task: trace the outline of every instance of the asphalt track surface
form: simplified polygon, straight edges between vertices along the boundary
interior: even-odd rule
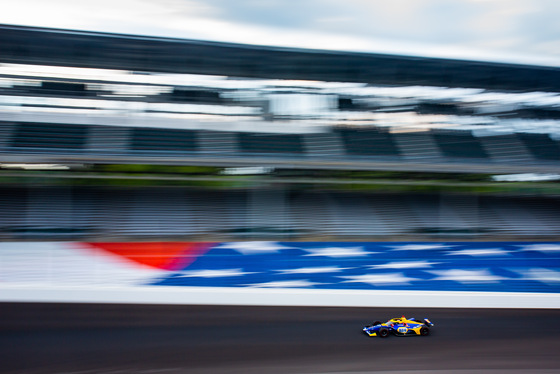
[[[560,372],[560,310],[342,308],[182,306],[4,303],[0,305],[0,373],[146,373],[201,373],[370,373],[374,372],[399,373],[529,373],[544,374]],[[429,318],[436,324],[429,337],[406,337],[370,338],[360,333],[363,325],[378,319],[383,320],[404,314],[408,317]]]

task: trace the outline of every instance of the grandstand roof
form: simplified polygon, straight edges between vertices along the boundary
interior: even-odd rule
[[[473,87],[496,90],[560,92],[560,68],[474,61],[416,57],[366,53],[358,53],[271,47],[154,37],[52,29],[20,26],[0,25],[0,62],[131,70],[140,71],[220,75],[246,77],[292,79],[370,83],[380,85],[416,85],[454,87]]]

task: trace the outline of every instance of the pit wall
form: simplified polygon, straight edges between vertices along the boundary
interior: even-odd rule
[[[106,243],[66,242],[0,242],[0,302],[38,302],[242,305],[297,306],[412,307],[532,308],[560,308],[560,242],[353,242],[251,242],[128,242]]]

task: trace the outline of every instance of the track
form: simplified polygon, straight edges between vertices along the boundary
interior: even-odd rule
[[[250,307],[97,305],[47,304],[7,304],[0,304],[0,372],[5,373],[196,373],[307,373],[432,372],[441,373],[454,372],[469,373],[483,370],[489,373],[551,373],[560,370],[558,351],[560,344],[560,310],[404,309]],[[436,324],[430,337],[409,337],[369,338],[361,334],[362,326],[376,319],[386,319],[403,314],[419,318],[428,317]]]

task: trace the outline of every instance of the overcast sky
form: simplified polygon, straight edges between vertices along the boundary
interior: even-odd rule
[[[560,66],[560,0],[94,0],[2,0],[0,23],[184,38],[193,39],[291,47],[373,52]]]

